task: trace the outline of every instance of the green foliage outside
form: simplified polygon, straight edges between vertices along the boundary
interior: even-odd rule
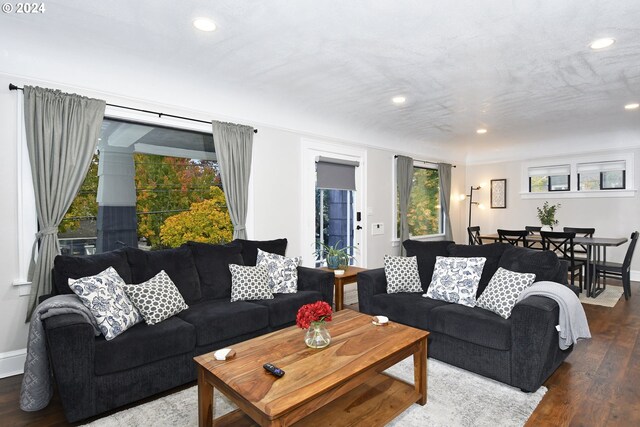
[[[441,233],[440,224],[441,213],[440,206],[439,177],[437,169],[418,168],[414,168],[414,176],[408,213],[408,222],[410,235],[415,236],[421,236]]]

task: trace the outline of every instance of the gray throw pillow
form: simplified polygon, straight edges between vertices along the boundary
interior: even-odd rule
[[[519,296],[523,291],[534,283],[536,275],[532,273],[519,273],[507,270],[500,267],[491,279],[487,287],[477,301],[477,306],[494,312],[505,319],[509,318]]]
[[[139,310],[148,325],[154,325],[188,308],[188,306],[174,283],[165,271],[163,270],[147,281],[139,284],[131,285],[130,284],[124,285],[124,289],[131,300]]]
[[[257,262],[257,266],[263,266],[267,268],[269,279],[269,285],[273,293],[297,293],[297,281],[298,279],[297,268],[303,258],[299,257],[290,258],[280,255],[267,252],[258,249]]]
[[[229,266],[232,277],[231,302],[238,301],[244,301],[270,299],[274,298],[273,294],[269,285],[269,280],[267,268],[263,266],[246,266],[231,264]]]
[[[387,282],[387,293],[412,292],[423,292],[418,271],[417,256],[410,257],[394,256],[384,255],[384,269]]]
[[[445,257],[437,256],[432,279],[427,292],[423,297],[426,297],[472,307],[476,306],[476,292],[479,284],[486,258],[482,257]]]

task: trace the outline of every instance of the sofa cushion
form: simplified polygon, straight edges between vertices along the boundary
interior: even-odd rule
[[[492,311],[497,314],[506,319],[510,317],[512,311],[520,295],[523,291],[534,283],[535,279],[535,274],[531,273],[519,273],[510,271],[500,267],[491,280],[485,291],[477,301],[477,306]]]
[[[147,324],[152,325],[159,323],[187,308],[188,307],[175,285],[163,269],[155,276],[147,281],[140,284],[130,285],[123,285],[124,289],[128,296],[139,311]]]
[[[254,332],[268,327],[269,321],[267,307],[243,301],[231,302],[227,299],[219,299],[199,302],[176,316],[196,327],[196,340],[197,346],[202,346]]]
[[[394,256],[384,255],[384,270],[387,283],[387,293],[410,292],[420,292],[422,289],[418,269],[417,260],[415,256],[410,257]]]
[[[269,311],[269,324],[272,328],[276,328],[295,323],[297,313],[300,307],[306,304],[313,303],[322,299],[322,294],[317,291],[298,291],[297,293],[279,294],[274,294],[274,298],[269,300],[261,300],[252,302],[266,307]]]
[[[165,321],[153,326],[142,323],[134,326],[125,333],[110,341],[106,341],[100,337],[96,338],[95,345],[95,374],[102,375],[122,371],[144,365],[173,356],[194,351],[196,340],[196,332],[194,326],[174,316]]]
[[[77,279],[69,279],[69,286],[82,302],[91,312],[95,319],[100,330],[107,340],[111,340],[142,320],[142,316],[127,296],[124,289],[125,283],[113,267],[109,267],[96,275]]]
[[[459,257],[484,257],[486,260],[478,286],[476,298],[480,296],[497,270],[499,262],[505,250],[512,246],[506,243],[494,243],[483,245],[469,245],[451,244],[446,248],[450,256]]]
[[[511,271],[523,273],[532,273],[536,275],[536,281],[552,281],[563,284],[567,283],[566,270],[558,258],[556,254],[550,251],[543,251],[519,247],[511,246],[504,251],[498,266]]]
[[[302,260],[301,256],[291,258],[276,254],[271,253],[258,249],[257,266],[263,266],[267,268],[269,279],[269,285],[273,293],[293,293],[297,292],[297,285],[298,279],[297,268],[300,264]]]
[[[447,248],[453,241],[424,241],[410,240],[404,240],[403,245],[406,251],[406,256],[416,256],[417,258],[419,274],[423,291],[427,291],[428,287],[431,282],[436,256],[448,256]]]
[[[192,252],[199,278],[202,297],[204,299],[230,298],[231,294],[231,273],[229,269],[229,264],[235,264],[242,265],[244,262],[241,254],[242,246],[238,243],[232,243],[224,245],[217,245],[195,242],[188,242],[186,245]]]
[[[432,310],[436,307],[450,304],[445,302],[421,297],[421,293],[397,293],[393,294],[376,294],[371,299],[371,315],[383,315],[389,317],[390,320],[407,325],[426,330],[430,330],[430,319]]]
[[[148,280],[158,274],[161,270],[165,271],[177,287],[187,304],[191,304],[197,301],[201,298],[200,282],[197,269],[190,249],[186,247],[178,247],[180,248],[152,251],[147,251],[131,248],[126,249],[127,255],[131,269],[132,281],[127,283],[139,284]]]
[[[242,247],[242,255],[245,265],[251,266],[255,266],[257,262],[258,248],[266,252],[272,253],[284,256],[286,252],[286,248],[288,242],[286,238],[281,239],[258,241],[240,239],[236,239],[231,243],[239,243]]]
[[[483,257],[445,257],[437,256],[432,281],[427,292],[424,296],[430,298],[473,307],[476,305],[476,294],[478,285],[486,259]]]
[[[244,266],[232,264],[229,266],[232,277],[231,302],[238,301],[247,301],[265,299],[273,299],[272,291],[269,285],[269,279],[266,267],[262,266]]]
[[[457,304],[448,304],[433,309],[429,314],[429,321],[430,331],[444,334],[457,339],[497,350],[509,350],[511,346],[511,319],[505,319],[490,311],[477,307],[469,307]]]
[[[105,270],[109,267],[113,267],[126,283],[131,283],[131,270],[127,258],[125,250],[121,249],[94,255],[80,256],[72,256],[60,255],[56,256],[54,261],[53,278],[56,294],[69,294],[73,293],[68,284],[68,279],[78,279],[84,277],[95,275]]]

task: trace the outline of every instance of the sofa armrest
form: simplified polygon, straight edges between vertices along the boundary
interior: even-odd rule
[[[321,292],[324,301],[331,305],[333,304],[334,286],[334,279],[335,275],[331,272],[318,269],[299,266],[297,270],[298,272],[298,290],[313,290]]]
[[[387,285],[386,277],[384,272],[384,268],[379,268],[358,273],[357,278],[358,303],[360,312],[372,315],[371,303],[371,299],[374,295],[386,293]]]

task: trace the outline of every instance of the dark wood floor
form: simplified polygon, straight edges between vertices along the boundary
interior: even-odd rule
[[[640,426],[640,283],[632,283],[632,298],[628,301],[621,299],[614,308],[591,305],[584,305],[592,333],[592,339],[579,342],[572,353],[563,364],[545,383],[549,390],[529,420],[526,426]],[[36,413],[26,413],[21,411],[18,406],[21,375],[0,380],[0,426],[67,426],[59,401],[56,396],[48,407]]]

